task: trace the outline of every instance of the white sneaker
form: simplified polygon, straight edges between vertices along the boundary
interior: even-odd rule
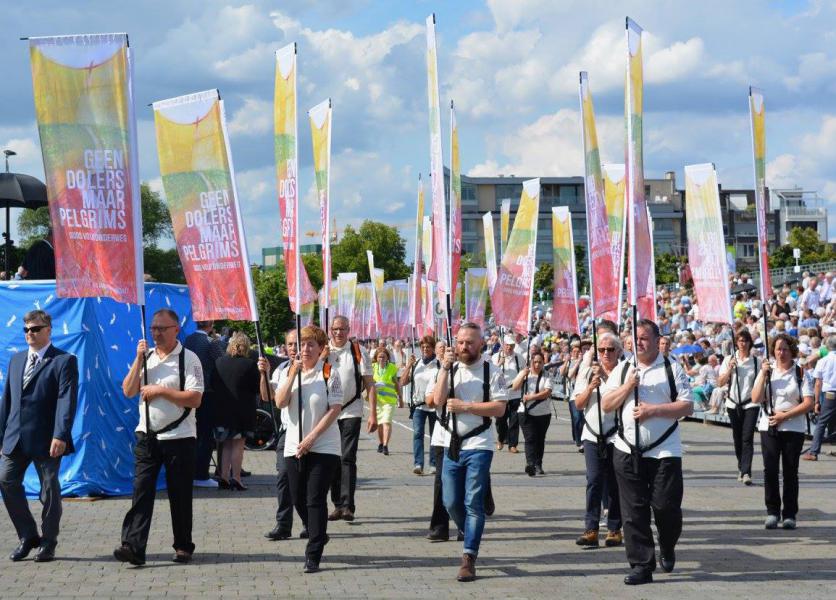
[[[779,519],[776,515],[768,515],[764,523],[765,529],[775,529],[778,527]]]
[[[423,473],[423,467],[419,465],[416,464],[413,469],[413,473],[416,475],[422,475]]]
[[[434,475],[435,473],[436,475],[436,467],[431,465],[429,473]]]
[[[748,474],[743,474],[741,480],[746,486],[751,486],[753,482],[751,476]]]
[[[788,518],[783,520],[782,524],[782,528],[786,530],[792,530],[796,529],[797,523],[796,525],[796,520],[791,518]]]
[[[218,488],[218,482],[212,479],[207,479],[203,480],[193,480],[193,487],[208,488]]]

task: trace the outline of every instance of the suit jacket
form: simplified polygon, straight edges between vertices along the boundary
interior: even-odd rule
[[[204,391],[212,391],[216,359],[224,354],[224,349],[217,341],[212,339],[207,335],[198,331],[196,331],[186,337],[183,343],[183,347],[195,353],[200,361],[203,371],[204,387]]]
[[[10,454],[17,448],[31,458],[48,458],[52,438],[59,439],[67,443],[66,455],[74,452],[71,433],[76,410],[78,383],[77,357],[51,345],[45,353],[27,385],[23,388],[23,379],[27,361],[28,351],[23,351],[12,356],[0,407],[0,438],[3,454]]]

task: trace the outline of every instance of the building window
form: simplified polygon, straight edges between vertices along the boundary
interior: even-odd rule
[[[738,244],[738,255],[742,258],[754,258],[756,255],[756,245],[753,243],[747,243],[743,244]]]

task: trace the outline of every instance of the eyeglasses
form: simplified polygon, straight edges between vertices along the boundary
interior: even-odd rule
[[[26,334],[31,333],[37,333],[49,326],[45,325],[36,325],[34,326],[24,326],[22,331]]]
[[[151,326],[150,329],[152,333],[156,332],[157,333],[161,333],[171,328],[177,327],[175,326],[177,325],[171,325],[169,326]]]
[[[331,327],[331,331],[335,333],[338,332],[345,332],[349,330],[349,328],[347,327],[341,327],[343,328],[337,327]]]
[[[598,347],[597,349],[598,353],[610,353],[610,352],[614,353],[617,349],[614,347]]]

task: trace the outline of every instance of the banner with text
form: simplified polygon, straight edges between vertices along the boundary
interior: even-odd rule
[[[67,298],[106,296],[119,302],[144,304],[142,226],[131,52],[126,33],[29,38],[35,109],[42,151],[55,258],[57,296]]]
[[[552,208],[552,237],[553,265],[554,269],[553,280],[554,287],[551,326],[553,331],[561,331],[573,333],[580,333],[578,314],[576,280],[576,271],[571,214],[567,206],[557,206]]]
[[[320,219],[323,273],[323,279],[326,290],[326,308],[330,308],[330,287],[332,274],[331,261],[331,236],[329,220],[330,216],[330,170],[332,111],[331,100],[329,99],[314,107],[308,112],[312,137],[313,159],[315,179],[318,195]]]
[[[760,280],[760,293],[762,301],[766,302],[772,295],[772,285],[768,262],[767,202],[768,202],[765,178],[766,170],[765,107],[763,94],[759,89],[750,87],[749,99],[754,165],[755,191],[755,207],[758,237]]]
[[[731,323],[730,293],[717,174],[712,164],[685,165],[686,209],[686,237],[688,241],[688,256],[697,303],[699,307],[699,317],[702,322]]]
[[[170,211],[176,245],[189,289],[195,320],[258,320],[241,212],[236,191],[234,173],[228,142],[223,103],[216,89],[153,103],[160,170],[167,203]]]
[[[531,311],[535,265],[540,187],[540,179],[532,179],[524,182],[520,203],[505,253],[500,264],[496,286],[491,295],[492,308],[496,324],[508,327],[513,331],[524,335],[528,334],[531,321]]]
[[[484,328],[486,321],[486,312],[489,289],[488,278],[488,270],[481,268],[472,268],[465,271],[465,320],[471,322],[475,323]]]
[[[622,315],[621,309],[623,300],[624,282],[626,227],[625,168],[623,164],[606,164],[602,166],[604,185],[604,191],[613,267],[613,278],[617,285],[617,300],[616,309],[610,312],[604,312],[598,315],[602,318],[608,319],[620,324]]]

